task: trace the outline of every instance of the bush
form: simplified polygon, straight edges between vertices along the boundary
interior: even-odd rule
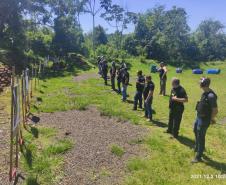
[[[125,50],[119,50],[119,51],[111,46],[109,45],[100,45],[96,50],[96,55],[99,56],[104,56],[108,62],[110,62],[114,60],[120,60],[118,61],[124,60],[129,57]]]

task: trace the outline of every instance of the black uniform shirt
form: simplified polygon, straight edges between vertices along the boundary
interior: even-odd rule
[[[185,90],[182,86],[178,86],[177,88],[173,88],[171,91],[170,99],[169,104],[169,108],[171,109],[180,108],[184,108],[184,104],[180,102],[173,101],[172,98],[172,97],[176,96],[178,98],[187,98],[187,94]]]
[[[147,83],[146,83],[143,93],[144,99],[146,99],[147,98],[150,91],[154,91],[155,87],[154,83],[152,81]]]
[[[143,77],[142,75],[138,77],[137,80],[136,87],[137,91],[142,92],[143,92],[145,86],[144,82],[145,84],[145,80],[144,75]]]

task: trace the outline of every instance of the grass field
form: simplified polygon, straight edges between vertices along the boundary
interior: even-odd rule
[[[80,82],[73,81],[73,74],[51,78],[41,81],[39,87],[37,95],[39,101],[34,102],[33,111],[40,112],[47,112],[64,111],[72,109],[84,110],[88,105],[96,105],[103,115],[111,116],[115,116],[122,120],[128,120],[132,123],[152,128],[150,134],[142,141],[148,150],[148,157],[129,159],[127,166],[127,174],[124,179],[124,185],[173,185],[177,184],[184,185],[197,184],[195,185],[209,184],[213,185],[226,184],[226,178],[222,179],[216,178],[215,175],[226,174],[226,124],[219,124],[226,116],[226,97],[225,99],[226,89],[225,83],[226,77],[226,64],[219,62],[214,64],[208,63],[201,66],[204,69],[212,67],[222,69],[222,74],[210,76],[212,80],[212,87],[218,95],[218,103],[219,107],[218,124],[212,126],[208,129],[206,144],[206,157],[204,163],[192,165],[189,161],[194,157],[194,153],[192,149],[194,144],[194,135],[192,130],[195,117],[195,106],[202,92],[198,84],[200,75],[192,75],[190,70],[186,70],[181,74],[175,74],[175,68],[168,66],[169,70],[167,88],[167,92],[170,93],[170,79],[175,76],[179,77],[189,96],[189,101],[186,105],[183,120],[181,125],[180,136],[179,140],[171,140],[168,134],[163,133],[166,129],[168,118],[168,103],[169,97],[158,96],[159,84],[158,74],[152,74],[156,87],[154,98],[153,107],[155,111],[153,123],[146,122],[142,117],[143,111],[132,111],[132,103],[135,91],[135,79],[137,70],[143,70],[144,74],[149,74],[150,65],[155,62],[149,61],[145,64],[133,59],[128,62],[131,66],[130,73],[132,78],[131,85],[128,89],[130,103],[121,103],[121,96],[110,90],[110,86],[104,86],[102,78],[96,79],[91,79]],[[90,69],[87,73],[96,72],[96,69]]]

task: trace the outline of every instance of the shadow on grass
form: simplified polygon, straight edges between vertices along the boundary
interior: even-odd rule
[[[212,160],[212,159],[205,155],[202,157],[205,159],[204,163],[209,166],[215,169],[220,171],[222,173],[220,174],[225,174],[226,172],[226,163],[222,163],[217,161]]]
[[[182,144],[190,148],[190,149],[194,149],[195,143],[194,141],[184,136],[179,136],[177,140]]]
[[[43,102],[42,98],[40,97],[38,97],[36,98],[38,102]]]
[[[153,119],[152,123],[159,127],[165,128],[169,126],[165,123],[160,121],[154,120]],[[156,114],[154,112],[153,110],[153,114]]]
[[[25,143],[21,148],[21,152],[23,155],[29,168],[31,169],[32,167],[33,159],[32,152],[26,145]]]
[[[31,134],[36,138],[40,137],[39,136],[39,132],[37,128],[33,127],[31,127],[30,130]]]

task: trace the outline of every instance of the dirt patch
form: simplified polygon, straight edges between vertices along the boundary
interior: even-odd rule
[[[5,109],[4,105],[1,104],[0,107],[0,157],[0,185],[4,185],[9,184],[9,180],[8,182],[9,176],[9,154],[10,148],[9,150],[10,136],[10,122],[9,117],[4,110]]]
[[[223,118],[223,119],[218,122],[221,124],[226,124],[226,117]]]
[[[41,120],[41,124],[52,126],[60,130],[61,136],[58,137],[63,137],[65,133],[74,141],[75,147],[65,155],[64,178],[57,184],[64,185],[76,185],[74,184],[83,185],[113,185],[120,184],[124,176],[126,164],[129,158],[137,156],[142,156],[146,153],[142,146],[134,142],[142,139],[148,132],[146,128],[134,125],[127,122],[120,122],[113,118],[102,117],[99,112],[94,108],[90,108],[85,111],[76,111],[76,110],[64,112],[58,112],[49,114],[45,113],[40,116]],[[114,155],[111,151],[111,147],[112,143],[124,149],[125,154],[121,157]]]
[[[96,73],[85,73],[78,76],[75,76],[74,79],[75,82],[80,82],[93,78],[97,78],[100,76]]]

